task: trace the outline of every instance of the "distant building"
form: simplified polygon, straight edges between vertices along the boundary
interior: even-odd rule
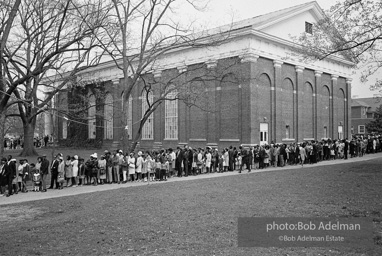
[[[366,128],[366,124],[373,120],[376,109],[382,104],[382,98],[376,97],[372,97],[370,98],[360,98],[352,99],[351,110],[351,130],[352,134],[368,134],[369,132]]]
[[[231,67],[215,81],[202,81],[209,98],[209,108],[216,111],[207,113],[177,101],[162,104],[157,111],[153,113],[144,127],[140,144],[141,148],[175,147],[179,145],[226,147],[230,145],[246,145],[300,142],[306,140],[319,140],[323,138],[342,139],[350,136],[350,106],[352,63],[340,56],[330,56],[324,60],[307,63],[294,54],[294,49],[299,46],[291,41],[291,36],[297,36],[303,33],[312,33],[312,25],[325,16],[316,1],[304,4],[248,19],[212,31],[216,33],[229,29],[231,38],[217,47],[179,49],[163,56],[155,62],[159,69],[152,71],[151,76],[156,79],[167,79],[172,76],[184,75],[196,81],[200,74],[194,72],[184,73],[185,70],[191,70],[194,65],[202,66],[206,70],[221,69],[226,66]],[[135,88],[129,101],[131,108],[127,117],[122,117],[120,111],[122,102],[120,80],[124,75],[115,67],[113,62],[108,62],[88,70],[82,79],[103,81],[102,92],[105,96],[104,100],[107,104],[89,108],[88,117],[95,117],[84,126],[60,117],[57,126],[57,138],[63,142],[77,136],[75,140],[98,140],[105,148],[120,143],[123,133],[128,132],[130,140],[136,132],[145,107],[140,87]],[[98,102],[93,95],[94,87],[90,81],[84,88],[83,92],[93,104]],[[61,107],[71,103],[72,95],[58,95]],[[128,128],[122,127],[121,120],[127,118]],[[235,79],[241,76],[247,77],[243,82]],[[95,113],[100,113],[106,118],[97,118]]]

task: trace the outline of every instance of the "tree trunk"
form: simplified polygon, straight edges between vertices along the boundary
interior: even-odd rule
[[[24,127],[24,144],[23,149],[19,156],[37,156],[38,154],[34,147],[34,136],[35,126],[35,122],[31,122],[33,123],[25,123],[23,129]]]
[[[3,155],[4,151],[5,131],[5,127],[6,115],[5,111],[0,111],[0,146],[0,155]]]
[[[139,128],[136,134],[135,135],[135,136],[131,143],[130,148],[130,152],[134,152],[134,150],[135,150],[138,143],[141,138],[142,132],[143,127],[146,120],[141,120]]]

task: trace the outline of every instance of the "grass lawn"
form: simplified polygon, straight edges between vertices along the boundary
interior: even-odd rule
[[[1,206],[0,211],[0,255],[237,255],[382,255],[382,243],[380,237],[382,230],[382,170],[382,158],[372,161],[310,168],[297,167],[293,170],[284,170],[196,180],[167,183],[156,183],[149,186],[134,187],[25,203]],[[331,216],[370,217],[374,220],[374,237],[376,244],[371,248],[321,248],[237,248],[237,227],[238,217],[253,217],[251,216],[278,217],[327,217]]]

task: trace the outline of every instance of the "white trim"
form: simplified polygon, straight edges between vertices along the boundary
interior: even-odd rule
[[[154,73],[153,74],[154,78],[161,78],[162,74],[162,70],[156,70],[152,72]]]
[[[182,73],[186,72],[188,67],[186,66],[188,65],[185,65],[177,67],[179,73]]]
[[[304,71],[305,67],[301,66],[295,66],[295,71],[298,73],[302,73]]]
[[[282,138],[282,141],[285,142],[293,142],[296,140],[293,138]]]
[[[279,60],[273,60],[274,67],[277,68],[281,68],[281,67],[284,62]]]
[[[205,62],[205,63],[207,67],[207,69],[212,69],[216,67],[217,65],[217,60],[209,60]]]
[[[219,139],[220,142],[238,142],[241,140],[239,139]]]
[[[208,140],[204,139],[189,139],[189,141],[196,142],[204,142]]]

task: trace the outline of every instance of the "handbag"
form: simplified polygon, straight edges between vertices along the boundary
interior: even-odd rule
[[[57,182],[60,183],[65,181],[63,180],[65,180],[63,175],[61,174],[59,174],[57,178]]]

